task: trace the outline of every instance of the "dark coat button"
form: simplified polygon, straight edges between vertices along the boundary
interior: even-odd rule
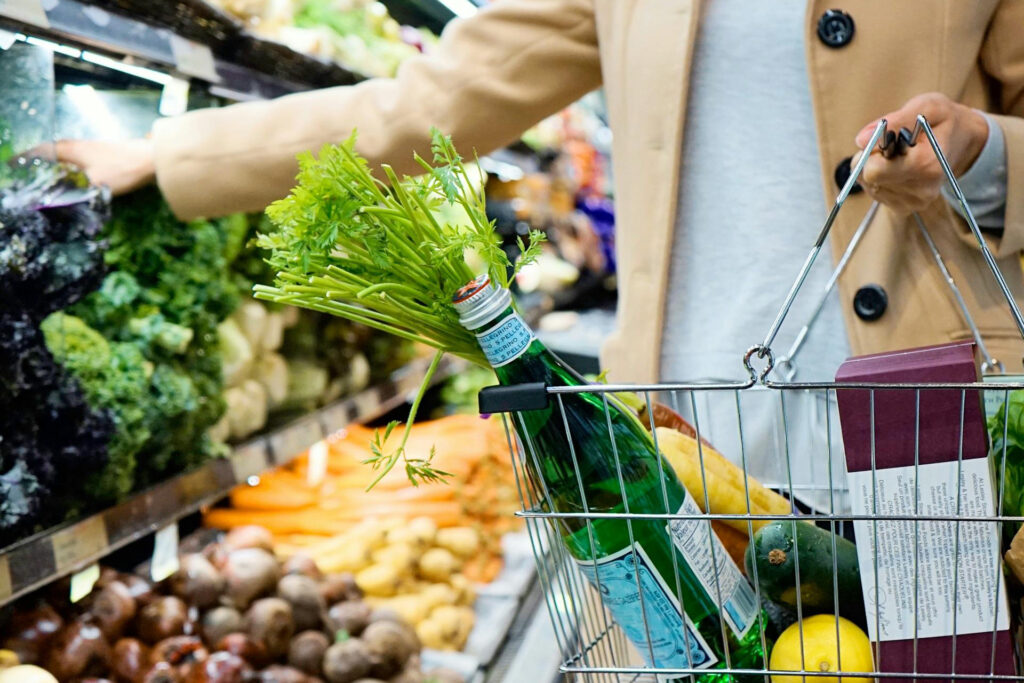
[[[845,186],[852,170],[852,155],[842,160],[837,166],[834,173],[834,179],[839,189]],[[851,194],[857,194],[863,191],[863,187],[857,181],[851,189]]]
[[[853,305],[856,315],[863,321],[870,322],[879,319],[886,310],[888,302],[887,294],[881,286],[874,284],[869,284],[859,288],[854,297]]]
[[[841,10],[832,9],[825,12],[819,20],[817,27],[817,33],[821,41],[830,48],[840,48],[846,45],[854,38],[855,26],[852,17],[847,13]]]

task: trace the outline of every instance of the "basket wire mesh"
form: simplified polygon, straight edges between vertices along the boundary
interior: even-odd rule
[[[771,379],[775,364],[771,346],[840,209],[868,159],[864,153],[839,194],[823,228],[762,344],[752,347],[743,359],[750,378],[742,382],[627,385],[543,386],[564,433],[584,510],[561,511],[543,479],[532,475],[541,465],[522,414],[511,405],[502,416],[516,470],[516,481],[548,612],[563,659],[560,671],[572,680],[600,681],[731,680],[797,681],[834,680],[1022,680],[1000,665],[1010,623],[1001,552],[1004,525],[1023,522],[1023,517],[1002,514],[1007,478],[1007,420],[1003,420],[1003,449],[996,475],[997,491],[967,491],[975,464],[963,457],[971,404],[989,392],[1006,405],[1012,391],[1024,389],[1024,383],[1013,381],[941,383],[793,382],[793,362],[820,306],[777,368],[787,382]],[[718,567],[714,567],[716,601],[725,668],[656,668],[632,644],[601,597],[601,585],[588,580],[564,545],[560,527],[569,519],[585,524],[594,551],[593,523],[604,518],[625,521],[633,548],[633,524],[646,520],[699,520],[706,528],[710,561],[715,564],[713,521],[742,526],[753,539],[756,525],[778,520],[815,525],[831,532],[831,597],[835,615],[846,601],[863,601],[871,633],[879,634],[899,609],[887,609],[879,580],[862,595],[846,595],[840,589],[837,544],[854,526],[863,577],[911,577],[902,599],[910,601],[909,637],[899,642],[873,642],[873,667],[870,671],[844,670],[841,649],[837,652],[839,672],[815,670],[804,657],[805,586],[801,583],[799,543],[795,546],[796,606],[788,620],[798,624],[803,670],[772,670],[769,659],[770,641],[766,634],[781,631],[760,588],[756,561],[747,576],[760,606],[757,615],[764,655],[759,668],[736,667],[731,661]],[[597,396],[608,409],[613,394],[629,391],[640,396],[649,417],[658,401],[690,419],[695,432],[703,492],[692,492],[704,512],[689,514],[670,509],[666,495],[664,513],[631,513],[611,421],[607,424],[612,453],[603,454],[615,461],[625,513],[590,510],[564,400],[573,393]],[[876,428],[883,429],[887,419],[876,411],[894,396],[913,403],[914,462],[910,497],[899,510],[879,510]],[[942,500],[921,500],[921,476],[933,476],[921,459],[922,396],[926,410],[935,395],[959,404],[956,470]],[[834,406],[844,390],[866,395],[871,454],[869,511],[854,515],[848,502],[849,484]],[[809,398],[824,405],[824,455],[827,480],[812,506],[802,505],[801,488],[814,489],[794,470],[791,449],[812,426],[792,420],[793,402]],[[705,448],[711,443],[742,470],[745,514],[711,513]],[[910,145],[924,132],[963,211],[1024,338],[1024,321],[926,119],[919,115]],[[775,404],[780,437],[777,444],[752,443],[744,428],[744,406],[754,399]],[[794,506],[790,514],[753,514],[749,477],[760,479],[766,487],[782,493]],[[916,221],[975,336],[986,373],[1003,370],[1003,364],[990,356],[922,221]],[[952,556],[944,567],[952,576],[948,594],[937,594],[933,588],[944,583],[919,574],[922,567],[935,567],[942,543],[952,544]],[[909,648],[912,668],[880,669],[887,648]],[[878,207],[873,205],[825,290],[826,297]],[[952,636],[938,651],[926,632],[931,621],[949,629]],[[987,652],[987,666],[965,673],[958,663],[958,649],[976,659]],[[903,539],[894,556],[879,561],[879,528],[884,538]],[[962,628],[965,615],[970,612],[992,614],[991,626]],[[885,120],[878,123],[867,150],[887,139]],[[672,592],[685,613],[686,598],[676,570]],[[709,412],[721,416],[713,434],[705,423]],[[642,606],[647,644],[655,637]],[[863,545],[868,547],[869,571],[865,571]],[[835,639],[840,642],[840,624],[835,620]],[[726,435],[722,423],[731,423],[732,435]],[[971,576],[971,585],[964,586],[961,575]],[[674,570],[682,560],[672,555]],[[636,578],[641,604],[645,598]],[[921,619],[923,608],[933,612]]]

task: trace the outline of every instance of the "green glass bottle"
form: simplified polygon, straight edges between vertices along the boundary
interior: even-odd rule
[[[705,520],[666,520],[557,518],[558,532],[581,571],[599,593],[616,622],[651,668],[711,669],[696,679],[704,683],[724,681],[764,681],[764,675],[736,676],[712,673],[715,668],[763,669],[766,660],[756,595]],[[517,412],[511,420],[524,448],[527,473],[547,509],[564,513],[699,513],[699,509],[670,467],[659,455],[640,421],[597,393],[566,393],[543,409]],[[551,386],[579,386],[586,382],[544,347],[512,307],[510,292],[493,286],[484,275],[457,292],[453,302],[463,325],[475,333],[501,384],[509,385],[538,382]],[[659,680],[678,680],[663,675]]]

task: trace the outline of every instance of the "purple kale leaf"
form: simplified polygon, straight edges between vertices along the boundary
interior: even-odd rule
[[[111,414],[91,408],[76,380],[57,363],[47,346],[39,325],[46,316],[76,302],[100,285],[105,272],[103,261],[104,244],[97,238],[107,214],[103,195],[82,186],[81,179],[48,169],[30,184],[10,187],[0,192],[0,548],[42,526],[62,521],[82,497],[81,481],[105,464],[114,426]]]

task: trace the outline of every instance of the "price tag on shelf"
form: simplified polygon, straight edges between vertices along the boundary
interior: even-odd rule
[[[209,47],[176,35],[171,35],[171,48],[175,61],[176,67],[181,73],[215,83],[221,81],[217,72],[213,54]]]
[[[257,476],[267,469],[269,465],[267,453],[266,443],[262,438],[236,448],[230,458],[235,481],[240,484],[244,483],[252,476]]]
[[[11,48],[17,40],[17,34],[13,32],[1,29],[0,30],[0,50],[7,50]]]
[[[74,567],[81,564],[85,561],[102,555],[107,548],[108,541],[105,523],[102,517],[96,516],[83,521],[53,534],[51,541],[56,569],[60,573],[69,571]]]
[[[329,450],[326,440],[322,439],[310,446],[307,467],[307,484],[312,487],[318,486],[323,482],[327,472]]]
[[[162,581],[176,572],[180,566],[178,553],[179,535],[177,522],[174,522],[159,530],[154,536],[154,550],[151,562],[150,574],[153,581],[158,582]]]
[[[49,28],[50,24],[41,0],[0,0],[0,14],[11,19],[44,28]]]
[[[160,115],[169,117],[184,114],[188,108],[188,100],[190,88],[190,82],[186,79],[182,78],[172,77],[165,83],[163,87],[158,109]]]
[[[70,586],[70,603],[77,603],[92,592],[93,588],[100,576],[100,567],[98,563],[95,563],[72,575]]]
[[[6,556],[0,556],[0,601],[4,601],[12,595],[13,591],[12,582],[10,573],[8,560]]]

